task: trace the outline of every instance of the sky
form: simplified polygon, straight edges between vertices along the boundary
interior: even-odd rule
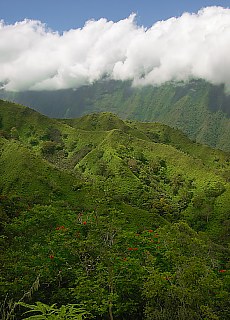
[[[164,20],[174,16],[179,16],[184,12],[196,12],[203,7],[212,6],[217,6],[230,7],[230,0],[142,0],[0,0],[0,19],[2,19],[8,24],[14,23],[25,19],[39,20],[44,23],[50,28],[55,31],[63,32],[73,28],[83,27],[87,20],[105,18],[115,22],[128,17],[133,12],[137,14],[137,23],[149,27],[157,21]]]
[[[188,81],[194,78],[201,78],[214,84],[225,84],[226,91],[230,92],[230,1],[162,0],[119,0],[115,1],[95,0],[67,0],[63,1],[51,0],[41,1],[29,0],[0,0],[0,87],[6,90],[16,91],[33,90],[55,90],[69,88],[75,88],[92,83],[103,78],[122,80],[131,80],[134,86],[153,85],[159,85],[168,81]]]

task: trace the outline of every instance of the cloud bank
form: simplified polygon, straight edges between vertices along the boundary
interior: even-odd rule
[[[69,88],[74,88],[91,83],[102,78],[121,80],[132,80],[134,85],[159,85],[168,81],[186,81],[193,78],[202,78],[214,84],[224,83],[227,90],[230,90],[230,9],[219,7],[207,7],[194,14],[185,13],[179,17],[157,22],[149,29],[136,25],[134,14],[127,18],[118,22],[114,22],[103,19],[96,21],[88,21],[83,28],[69,30],[61,34],[52,31],[39,21],[27,20],[9,26],[0,21],[0,81],[2,88],[13,91],[34,90],[53,90]]]

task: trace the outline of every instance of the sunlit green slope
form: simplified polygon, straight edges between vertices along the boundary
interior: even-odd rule
[[[119,319],[148,320],[152,319],[175,320],[213,319],[228,320],[229,310],[229,240],[230,176],[230,154],[191,141],[179,129],[173,129],[164,124],[122,120],[110,112],[95,113],[74,119],[51,119],[23,106],[0,101],[0,244],[2,252],[0,270],[0,287],[1,315],[4,320],[13,315],[18,319],[24,319],[23,309],[11,303],[19,301],[30,303],[38,301],[51,305],[56,302],[58,307],[71,303],[82,308],[98,320],[110,318]]]
[[[114,113],[123,119],[129,119],[148,122],[157,121],[179,129],[198,142],[212,146],[226,151],[230,151],[230,141],[229,137],[230,127],[230,97],[224,90],[224,86],[215,86],[201,80],[194,80],[187,83],[167,83],[157,87],[149,86],[138,88],[132,87],[130,82],[112,81],[103,81],[95,82],[93,85],[81,87],[75,90],[68,90],[33,92],[0,92],[0,97],[21,103],[34,108],[42,113],[52,117],[61,118],[72,118],[81,116],[88,113],[105,111]]]

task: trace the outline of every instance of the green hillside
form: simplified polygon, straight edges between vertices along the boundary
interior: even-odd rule
[[[46,312],[44,319],[51,319],[51,314],[67,319],[131,319],[135,320],[146,319],[228,319],[230,309],[229,302],[229,258],[230,154],[191,141],[179,129],[173,129],[164,124],[123,120],[111,112],[96,113],[73,119],[51,119],[28,108],[0,100],[0,244],[2,249],[0,279],[1,315],[3,319],[25,319],[26,308],[32,308],[35,316],[39,320],[39,314]]]
[[[149,122],[160,122],[181,130],[192,139],[200,143],[230,152],[230,141],[229,137],[230,127],[230,96],[225,94],[224,86],[214,86],[202,80],[194,80],[187,83],[167,83],[157,87],[148,86],[141,88],[136,88],[132,87],[130,82],[112,81],[103,81],[97,82],[90,86],[84,86],[75,90],[68,90],[33,92],[0,92],[0,97],[27,105],[49,116],[59,118],[72,118],[77,117],[94,112],[113,112],[123,119],[135,120]]]

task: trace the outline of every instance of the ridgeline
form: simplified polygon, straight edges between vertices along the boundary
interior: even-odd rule
[[[229,219],[230,197],[230,154],[193,142],[183,133],[164,124],[123,120],[111,112],[94,113],[73,119],[51,119],[27,107],[0,100],[0,202],[1,286],[0,293],[2,305],[1,312],[3,319],[24,319],[24,308],[17,306],[18,300],[24,306],[36,310],[38,315],[46,310],[46,318],[53,313],[57,316],[66,313],[66,319],[166,319],[229,319]],[[47,307],[55,302],[58,306]],[[32,305],[37,301],[44,303]]]

